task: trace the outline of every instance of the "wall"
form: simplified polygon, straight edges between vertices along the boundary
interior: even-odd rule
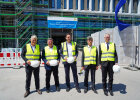
[[[120,65],[124,65],[135,64],[140,66],[140,48],[139,50],[140,44],[140,26],[131,26],[127,28],[120,32],[118,31],[118,27],[112,28],[108,28],[103,30],[99,32],[94,33],[91,35],[93,38],[94,39],[93,44],[98,47],[100,43],[104,42],[104,34],[106,33],[110,33],[111,39],[110,41],[115,43],[116,45],[117,52],[119,60],[118,58],[118,60]]]

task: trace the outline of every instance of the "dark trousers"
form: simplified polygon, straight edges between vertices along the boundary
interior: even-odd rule
[[[49,89],[50,87],[50,80],[51,74],[53,71],[53,74],[55,82],[55,86],[58,87],[59,86],[59,82],[58,71],[58,66],[51,66],[51,69],[50,70],[46,70],[46,88]]]
[[[64,63],[65,74],[65,78],[67,87],[70,87],[70,67],[71,67],[73,75],[74,83],[76,88],[79,88],[78,78],[77,73],[77,69],[76,62],[75,62],[71,64],[67,63]]]
[[[86,87],[88,87],[88,80],[89,70],[91,73],[91,83],[93,88],[95,88],[95,76],[96,66],[94,65],[87,65],[89,66],[85,66],[85,72],[84,85]]]
[[[40,81],[39,79],[39,75],[40,67],[34,68],[28,65],[26,67],[25,65],[26,77],[26,83],[25,87],[26,91],[30,91],[30,87],[31,81],[32,72],[33,72],[35,80],[35,84],[37,90],[38,88],[39,90],[40,86],[39,82],[40,84],[39,80]]]
[[[113,68],[114,62],[109,61],[107,62],[107,61],[103,63],[105,64],[102,64],[102,79],[103,89],[106,90],[107,86],[106,82],[107,80],[107,73],[109,77],[108,88],[110,90],[112,90],[113,78],[113,73],[114,75]]]

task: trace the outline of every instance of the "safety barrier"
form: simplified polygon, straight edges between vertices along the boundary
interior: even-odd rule
[[[0,52],[0,67],[7,67],[16,68],[20,68],[21,66],[24,67],[25,65],[25,61],[21,58],[21,54],[22,50],[21,48],[2,48],[2,52]],[[40,66],[44,66],[44,62],[42,60]]]
[[[20,48],[2,48],[0,54],[0,67],[11,67],[16,68],[14,67],[20,68],[20,66],[24,66],[25,65],[24,62],[21,57],[21,53],[22,49]]]
[[[18,53],[12,52],[1,52],[0,55],[0,67],[14,67],[12,68],[17,67],[24,66],[25,64],[21,57],[21,52],[16,52]]]

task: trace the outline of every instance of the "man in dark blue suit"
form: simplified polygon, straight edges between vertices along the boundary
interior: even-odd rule
[[[113,69],[113,65],[118,64],[118,58],[116,50],[116,46],[115,43],[111,42],[110,41],[110,34],[106,33],[104,37],[105,41],[105,42],[100,44],[99,47],[99,63],[102,70],[102,78],[103,90],[105,95],[108,96],[108,92],[109,91],[111,96],[112,96],[114,95],[112,90],[113,80],[113,73],[114,75]],[[108,90],[107,89],[107,83],[106,85],[107,77],[107,73],[109,77],[108,88]]]
[[[78,51],[77,47],[76,42],[71,41],[71,34],[69,33],[67,34],[66,35],[66,42],[61,43],[60,55],[61,55],[64,66],[65,72],[65,78],[67,87],[66,91],[69,92],[70,90],[70,75],[69,77],[70,73],[70,67],[71,67],[73,75],[74,82],[76,89],[78,93],[81,93],[81,90],[79,88],[78,78],[77,71],[76,60],[78,55]],[[74,61],[75,60],[73,63],[69,63],[67,62],[68,58],[69,57],[74,57]]]
[[[49,93],[50,91],[50,81],[51,73],[53,72],[55,82],[56,90],[57,91],[59,92],[60,91],[59,82],[58,71],[58,67],[60,60],[60,56],[58,48],[54,45],[53,44],[53,39],[51,38],[49,38],[47,42],[48,44],[49,45],[45,47],[42,52],[42,58],[44,62],[45,66],[44,64],[46,71],[46,92]],[[57,65],[55,66],[50,65],[50,61],[52,60],[57,60]]]

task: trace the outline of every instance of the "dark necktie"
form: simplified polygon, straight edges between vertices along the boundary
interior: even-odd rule
[[[107,43],[107,51],[109,48],[109,43]]]

